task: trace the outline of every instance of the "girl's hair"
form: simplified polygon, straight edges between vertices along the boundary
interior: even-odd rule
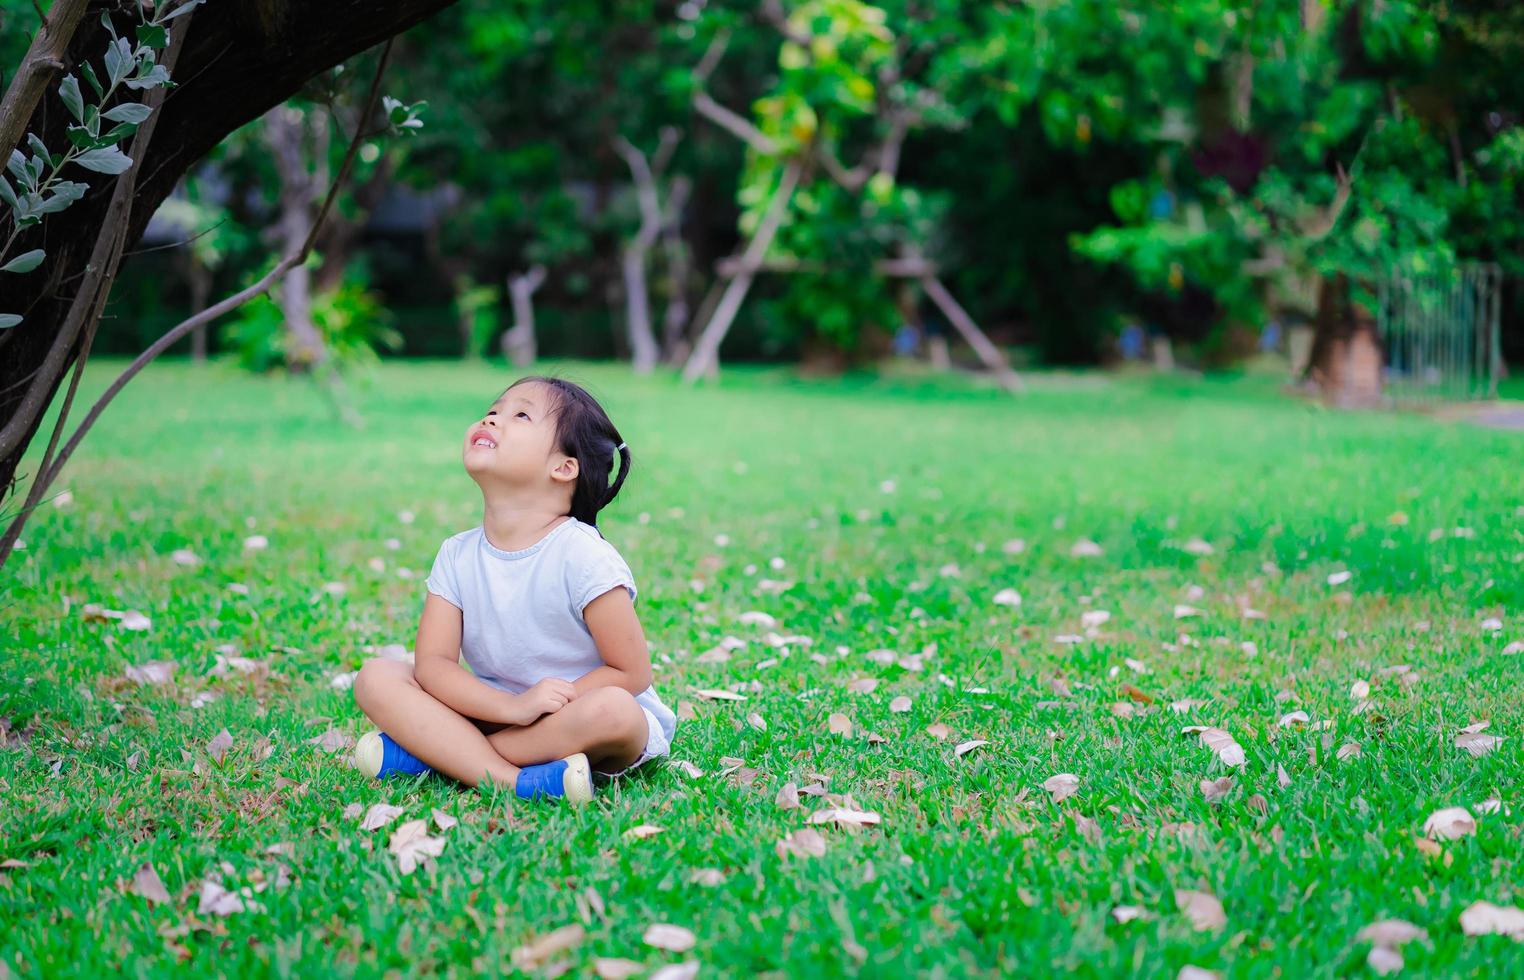
[[[506,390],[531,381],[543,385],[551,392],[551,410],[555,418],[555,436],[558,451],[579,460],[579,472],[571,504],[571,516],[596,527],[597,513],[613,501],[626,479],[631,465],[631,456],[627,447],[616,450],[621,461],[617,479],[609,485],[616,449],[624,440],[599,404],[585,389],[573,382],[551,376],[525,376],[516,381]]]

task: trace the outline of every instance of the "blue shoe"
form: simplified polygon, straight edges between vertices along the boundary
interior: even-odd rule
[[[357,768],[376,779],[385,779],[394,775],[416,775],[433,771],[432,767],[417,758],[397,743],[385,732],[373,731],[364,735],[357,741],[354,751],[354,761]]]
[[[519,798],[532,799],[543,797],[561,798],[572,804],[581,804],[591,801],[593,797],[590,762],[584,753],[576,753],[563,759],[548,763],[521,767],[515,786],[515,793]]]

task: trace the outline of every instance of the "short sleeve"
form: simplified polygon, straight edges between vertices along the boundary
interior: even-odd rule
[[[633,603],[638,593],[632,574],[626,562],[612,546],[606,546],[596,549],[592,549],[584,561],[572,596],[574,606],[580,615],[592,600],[621,585],[627,589]]]
[[[427,590],[445,599],[458,608],[463,609],[454,561],[454,552],[452,548],[453,539],[447,539],[440,547],[426,582]]]

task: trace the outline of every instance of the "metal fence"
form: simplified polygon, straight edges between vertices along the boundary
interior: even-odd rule
[[[1427,402],[1495,398],[1501,369],[1500,329],[1502,272],[1496,263],[1464,262],[1447,272],[1424,275],[1392,275],[1377,284],[1377,324],[1386,359],[1385,387],[1387,396],[1398,402]]]

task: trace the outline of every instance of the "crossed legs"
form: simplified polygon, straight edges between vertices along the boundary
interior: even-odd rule
[[[414,679],[410,665],[377,657],[364,663],[353,685],[355,699],[362,711],[397,743],[436,770],[473,787],[487,781],[510,788],[515,785],[520,767],[552,761],[581,751],[586,754],[594,770],[617,771],[635,762],[647,744],[648,728],[645,714],[632,694],[622,688],[604,687],[583,694],[557,711],[525,726],[501,726],[465,717],[421,688]]]

